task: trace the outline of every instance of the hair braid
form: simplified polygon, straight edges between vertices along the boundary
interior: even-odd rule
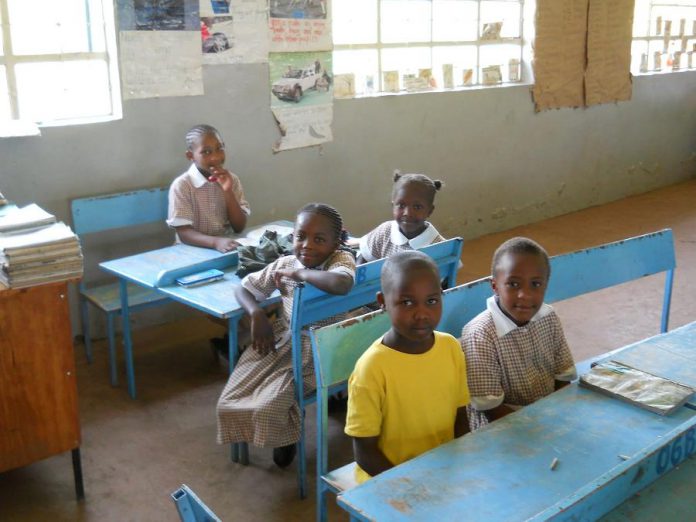
[[[332,206],[321,203],[315,203],[310,203],[302,207],[297,214],[298,216],[304,213],[312,213],[326,217],[331,222],[336,239],[342,244],[344,243],[347,237],[347,233],[343,227],[343,221],[339,212]]]
[[[215,136],[221,144],[225,144],[220,133],[215,127],[205,124],[199,124],[188,130],[185,136],[186,145],[188,150],[193,150],[193,147],[199,143],[203,137],[211,134]]]
[[[438,180],[434,180],[423,174],[415,173],[401,174],[400,170],[395,170],[393,174],[393,179],[394,183],[392,191],[392,200],[396,197],[397,192],[404,186],[412,183],[420,185],[428,191],[431,205],[434,201],[435,195],[444,185],[442,181]]]

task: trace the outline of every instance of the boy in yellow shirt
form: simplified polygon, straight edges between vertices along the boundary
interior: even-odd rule
[[[356,462],[356,481],[361,482],[469,431],[466,406],[469,402],[465,360],[458,341],[449,334],[434,331],[442,315],[442,293],[437,265],[427,255],[417,251],[407,251],[393,255],[386,260],[381,272],[382,291],[377,296],[379,304],[390,316],[392,327],[381,339],[376,340],[360,358],[349,380],[348,409],[345,433],[353,438],[353,449]]]

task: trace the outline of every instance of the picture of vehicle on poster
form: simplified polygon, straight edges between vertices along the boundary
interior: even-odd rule
[[[201,17],[200,21],[202,42],[202,53],[220,53],[232,48],[233,44],[232,40],[233,30],[233,16],[216,16],[214,17]]]
[[[290,104],[298,104],[303,106],[327,104],[332,104],[332,86],[333,82],[332,69],[332,51],[317,52],[273,53],[269,54],[269,65],[271,85],[271,107],[281,107]]]

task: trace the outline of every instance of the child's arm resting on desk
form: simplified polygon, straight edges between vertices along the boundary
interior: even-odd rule
[[[195,246],[214,249],[224,253],[235,249],[240,244],[232,239],[226,237],[206,235],[196,230],[190,225],[185,225],[176,227],[177,234],[183,243]]]
[[[393,465],[378,447],[379,436],[373,437],[353,437],[353,449],[355,460],[362,470],[363,470],[371,476],[374,476],[393,467]]]
[[[346,273],[325,271],[306,269],[294,269],[290,270],[278,270],[275,275],[277,285],[279,285],[281,277],[287,277],[299,282],[306,282],[311,284],[319,289],[332,294],[341,295],[347,294],[353,286],[353,277]]]

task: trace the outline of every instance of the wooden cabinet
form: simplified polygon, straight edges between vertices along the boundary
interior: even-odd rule
[[[70,450],[72,451],[77,494],[79,498],[83,497],[79,454],[80,438],[75,367],[71,335],[66,281],[21,289],[7,289],[0,285],[0,472],[25,465]]]

